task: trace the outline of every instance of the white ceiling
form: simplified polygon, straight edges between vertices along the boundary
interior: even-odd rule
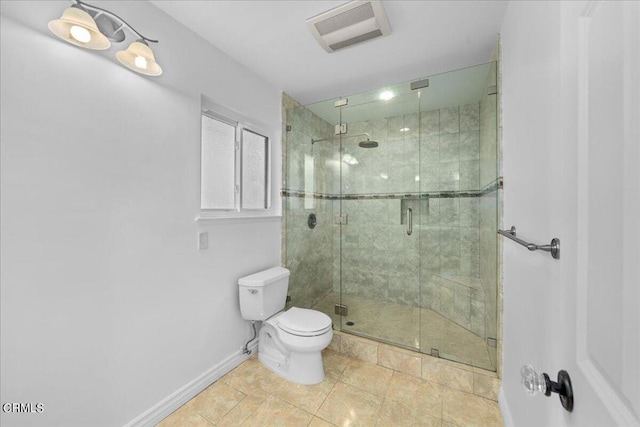
[[[383,0],[392,29],[391,35],[378,38],[331,53],[324,51],[307,30],[304,20],[346,2],[305,0],[283,1],[258,1],[150,0],[155,5],[278,88],[286,92],[303,104],[356,93],[395,83],[414,79],[489,61],[507,5],[507,1],[423,1]]]

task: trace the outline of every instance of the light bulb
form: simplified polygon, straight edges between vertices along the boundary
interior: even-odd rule
[[[72,25],[70,29],[70,33],[71,37],[72,37],[79,42],[84,43],[88,43],[91,39],[91,33],[85,28],[76,25]]]
[[[389,91],[385,91],[381,93],[380,92],[379,98],[380,100],[384,100],[386,101],[391,99],[395,96],[393,92]]]
[[[402,132],[406,132],[410,131],[410,128],[406,127],[402,128],[398,131]]]
[[[136,56],[134,60],[134,63],[136,67],[143,69],[147,69],[147,60],[145,57],[141,56]]]

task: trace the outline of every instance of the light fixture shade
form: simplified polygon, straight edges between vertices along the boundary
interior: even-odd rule
[[[150,76],[158,76],[162,74],[162,69],[158,63],[155,60],[154,54],[148,45],[141,41],[134,41],[126,50],[117,52],[116,55],[117,59],[126,67],[138,73]]]
[[[110,41],[100,32],[93,18],[85,11],[76,7],[69,7],[63,13],[60,19],[50,21],[48,25],[49,29],[58,37],[74,45],[95,50],[107,50],[111,45]],[[72,36],[71,31],[72,27],[79,27],[85,30],[90,34],[90,38],[87,42],[83,42]]]

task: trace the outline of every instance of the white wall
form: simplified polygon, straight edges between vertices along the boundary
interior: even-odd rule
[[[48,20],[58,18],[70,2],[2,2],[1,28],[1,383],[2,402],[43,403],[45,411],[39,414],[2,414],[2,425],[123,425],[238,350],[250,336],[249,324],[240,318],[235,281],[241,276],[279,263],[280,220],[203,225],[193,221],[199,211],[200,94],[269,126],[271,141],[280,141],[280,92],[242,67],[147,2],[95,2],[121,15],[146,36],[160,39],[161,43],[153,48],[165,72],[160,78],[146,78],[121,67],[115,59],[116,46],[103,54],[84,50],[57,40],[46,27]],[[280,183],[280,144],[273,144],[273,182]],[[198,252],[196,244],[198,230],[209,230],[209,250]],[[280,199],[276,188],[272,201],[279,215]]]

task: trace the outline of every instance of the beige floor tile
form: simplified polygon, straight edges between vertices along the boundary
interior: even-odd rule
[[[379,343],[379,347],[384,348],[404,354],[414,356],[420,356],[421,353],[416,349],[410,348],[405,348],[387,344],[383,343]]]
[[[463,426],[474,427],[472,426],[485,427],[503,427],[500,411],[497,402],[482,398],[471,394],[456,390],[445,388],[443,394],[443,409],[442,416],[443,420]]]
[[[395,371],[373,365],[326,350],[323,354],[328,373],[324,382],[314,386],[295,385],[276,376],[254,359],[246,361],[161,422],[159,427],[174,427],[251,426],[308,426],[316,427],[339,426],[392,426],[396,425],[423,426],[464,427],[477,425],[484,427],[503,426],[497,402]],[[490,396],[500,383],[493,372],[478,371],[460,371],[474,375],[475,392]],[[384,397],[367,391],[363,387],[379,392],[368,383],[385,382],[390,371],[391,375]],[[455,364],[445,360],[428,357],[432,362],[449,369],[457,369]],[[339,376],[357,385],[346,384]],[[399,354],[412,354],[403,350]],[[267,385],[268,381],[280,383]]]
[[[373,344],[368,340],[366,341],[353,336],[343,335],[341,341],[341,352],[347,356],[355,358],[371,363],[376,364],[377,362],[377,344]]]
[[[339,353],[331,350],[325,350],[322,352],[323,364],[326,376],[336,378],[336,379],[340,377],[347,366],[349,362],[350,358]]]
[[[473,370],[474,373],[477,374],[488,376],[494,378],[498,378],[498,376],[496,372],[480,368],[474,367]]]
[[[218,423],[221,419],[241,401],[245,398],[244,394],[234,388],[223,382],[217,381],[197,395],[196,397],[189,402],[189,408],[214,424]]]
[[[334,350],[332,351],[340,352],[341,350],[341,340],[342,336],[334,331],[334,334],[331,342],[328,347],[329,350]],[[334,328],[337,328],[337,325],[334,324]]]
[[[335,425],[324,420],[318,417],[314,417],[308,427],[334,427]]]
[[[451,366],[436,358],[430,357],[424,357],[422,360],[422,379],[440,384],[444,386],[472,393],[473,391],[473,372],[464,370]]]
[[[191,411],[187,405],[184,405],[174,412],[157,425],[157,427],[212,427],[213,425],[207,420],[195,412]]]
[[[473,394],[492,400],[497,401],[499,389],[502,382],[497,378],[481,374],[474,373],[474,377]]]
[[[263,427],[267,426],[272,427],[284,426],[288,427],[303,426],[307,426],[313,418],[313,415],[302,410],[273,396],[269,396],[246,420],[242,425],[245,427]]]
[[[262,405],[265,400],[263,397],[251,396],[247,396],[222,418],[216,425],[218,427],[234,427],[239,425],[243,422]]]
[[[386,399],[390,399],[401,402],[405,405],[425,412],[435,417],[440,418],[442,413],[442,406],[443,386],[433,383],[398,372],[394,372],[386,394]]]
[[[471,372],[474,372],[474,367],[468,364],[457,362],[452,360],[448,360],[443,358],[436,358],[440,361],[446,365],[459,369]],[[426,357],[432,357],[430,356],[424,355],[423,358]]]
[[[393,374],[393,370],[377,365],[357,360],[351,360],[340,378],[341,381],[379,396],[384,396],[390,381]]]
[[[343,295],[343,302],[349,306],[349,315],[344,321],[351,321],[356,324],[349,326],[344,326],[346,330],[383,340],[397,343],[401,345],[415,348],[419,348],[420,308],[402,304],[390,303],[355,296]]]
[[[432,416],[418,409],[406,405],[401,402],[390,399],[385,399],[378,416],[376,427],[414,426],[435,427],[440,427],[442,419]]]
[[[288,383],[274,394],[277,397],[306,411],[315,414],[326,398],[334,386],[338,378],[325,375],[325,379],[320,384],[310,385],[304,385]]]
[[[270,394],[276,392],[285,385],[286,381],[262,365],[256,357],[247,360],[223,377],[222,381],[245,394],[255,396],[266,398]]]
[[[331,392],[316,414],[316,415],[324,420],[339,426],[362,426],[369,427],[374,425],[379,411],[382,404],[383,398],[339,381],[336,384]]]
[[[420,354],[415,352],[409,353],[409,350],[399,351],[394,350],[393,347],[385,345],[380,345],[378,349],[378,364],[382,366],[414,376],[419,377],[421,376],[421,359]]]
[[[333,311],[335,302],[340,301],[339,293],[331,293],[321,300],[313,307],[334,317],[334,324],[337,330],[343,326],[345,331],[419,350],[424,353],[429,353],[431,349],[438,349],[441,357],[465,364],[491,370],[495,368],[495,359],[488,350],[485,340],[468,330],[434,311],[397,303],[389,303],[351,295],[342,295],[342,303],[349,305],[349,316],[341,318],[334,316]],[[348,333],[341,333],[340,338],[339,349],[342,353],[365,360],[371,363],[378,363],[372,349],[378,345],[374,340],[369,346]],[[354,322],[353,326],[346,326],[346,320]],[[383,366],[388,366],[389,361],[385,361]],[[409,368],[401,371],[408,372]]]

